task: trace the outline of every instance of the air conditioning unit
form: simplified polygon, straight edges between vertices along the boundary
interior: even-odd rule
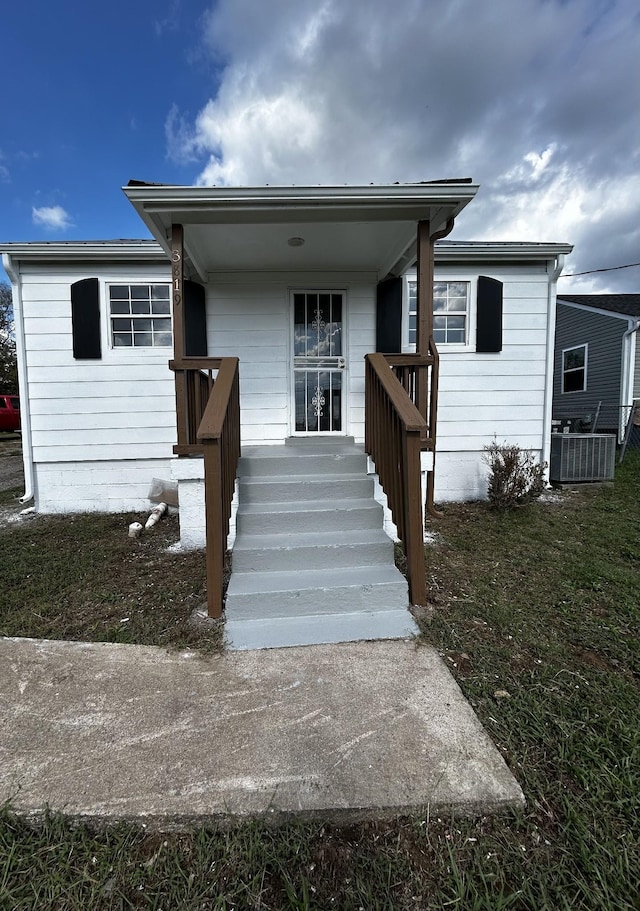
[[[616,436],[612,434],[582,434],[552,433],[551,438],[550,467],[550,480],[559,483],[572,483],[613,480],[616,449]]]

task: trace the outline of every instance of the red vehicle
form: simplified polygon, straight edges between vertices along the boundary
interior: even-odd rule
[[[20,406],[19,397],[15,395],[4,394],[0,394],[0,431],[16,431],[20,429]]]

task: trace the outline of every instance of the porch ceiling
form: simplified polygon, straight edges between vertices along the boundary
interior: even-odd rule
[[[432,231],[442,230],[450,217],[455,217],[477,192],[477,186],[467,182],[444,182],[428,184],[354,187],[302,187],[212,188],[130,185],[123,190],[159,244],[169,253],[172,223],[183,224],[185,252],[193,270],[205,281],[209,272],[248,270],[326,271],[348,269],[378,272],[379,278],[401,271],[415,257],[416,223],[420,220],[430,220]],[[301,246],[290,246],[289,238],[303,238]]]

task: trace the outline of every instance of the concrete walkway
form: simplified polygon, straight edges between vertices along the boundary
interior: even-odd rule
[[[10,798],[15,811],[33,813],[46,807],[101,823],[130,818],[164,828],[174,828],[223,816],[298,815],[340,821],[426,810],[464,815],[500,811],[523,804],[522,792],[435,650],[406,641],[361,642],[232,653],[207,657],[149,647],[0,638],[0,803]]]

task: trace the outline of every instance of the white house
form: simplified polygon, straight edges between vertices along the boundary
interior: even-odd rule
[[[124,190],[155,240],[2,244],[3,262],[12,283],[19,362],[26,492],[40,512],[143,510],[152,478],[179,478],[181,535],[185,544],[205,543],[203,452],[216,450],[216,479],[207,508],[207,549],[220,551],[228,526],[237,454],[232,438],[239,433],[242,453],[239,514],[255,512],[250,456],[273,456],[267,472],[279,479],[291,472],[290,455],[319,449],[344,467],[342,447],[365,448],[387,494],[401,541],[414,553],[409,598],[416,604],[425,600],[417,547],[407,542],[422,529],[420,465],[427,478],[427,503],[484,497],[486,488],[483,446],[495,437],[515,443],[548,461],[552,405],[556,282],[570,246],[561,244],[452,242],[443,240],[478,188],[466,180],[409,185],[344,187],[194,188],[132,183]],[[307,474],[319,473],[314,504],[352,482],[307,464]],[[310,528],[290,524],[300,505],[286,514],[284,533],[311,536],[323,523],[312,516]],[[339,529],[323,532],[340,542],[347,526],[343,515]],[[239,380],[238,404],[233,406],[234,384]]]

